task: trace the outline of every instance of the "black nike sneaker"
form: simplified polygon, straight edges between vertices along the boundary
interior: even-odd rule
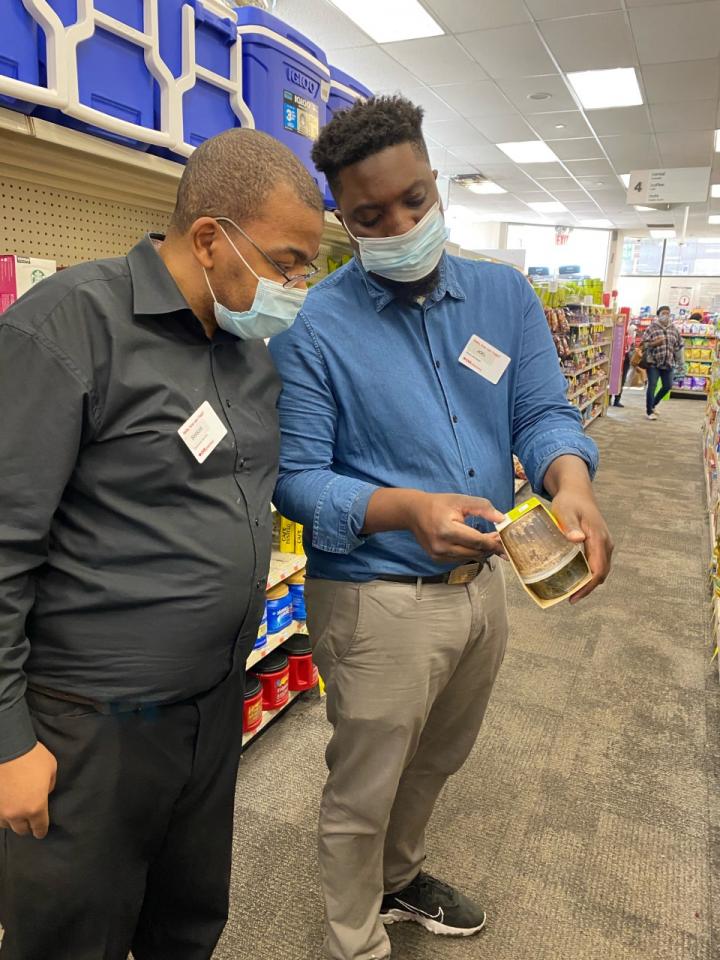
[[[481,931],[486,923],[486,914],[479,906],[450,886],[422,871],[405,889],[393,894],[386,894],[383,898],[380,913],[381,920],[387,925],[397,922],[410,921],[418,923],[434,934],[461,937],[471,936]]]

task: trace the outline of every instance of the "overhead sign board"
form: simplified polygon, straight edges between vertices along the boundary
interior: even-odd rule
[[[663,204],[705,202],[708,198],[710,183],[711,167],[691,167],[687,168],[661,169],[632,171],[626,198],[628,204]]]

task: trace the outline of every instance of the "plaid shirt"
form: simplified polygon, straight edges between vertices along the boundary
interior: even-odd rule
[[[651,323],[643,338],[647,362],[651,365],[660,368],[673,368],[676,364],[676,360],[683,348],[683,340],[677,328],[671,323],[667,326],[662,325],[658,319]]]

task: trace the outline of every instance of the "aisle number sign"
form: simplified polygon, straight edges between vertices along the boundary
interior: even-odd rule
[[[708,199],[711,171],[711,167],[691,167],[683,168],[631,171],[627,197],[627,204],[680,203],[704,202]]]

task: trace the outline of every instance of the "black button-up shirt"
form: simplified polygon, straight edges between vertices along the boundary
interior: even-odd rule
[[[251,648],[260,618],[271,550],[271,498],[276,478],[279,440],[276,405],[281,383],[263,341],[242,341],[220,330],[209,341],[147,236],[124,258],[88,263],[63,271],[35,287],[0,319],[0,762],[25,753],[36,742],[24,699],[26,682],[106,703],[160,703],[183,699],[217,685]],[[207,400],[228,431],[204,463],[199,463],[177,433],[180,427]]]

